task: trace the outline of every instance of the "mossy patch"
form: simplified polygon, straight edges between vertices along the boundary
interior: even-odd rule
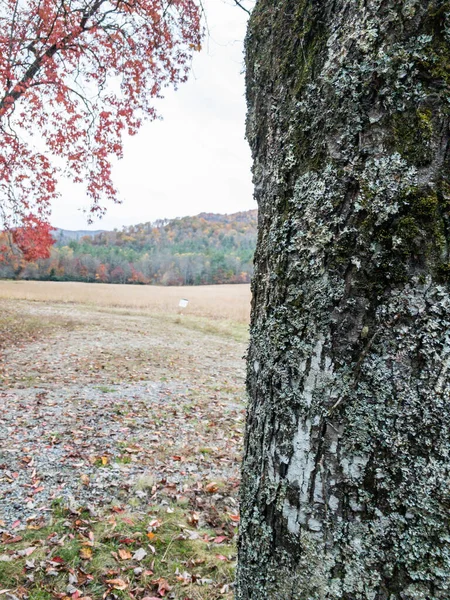
[[[445,85],[447,88],[450,84],[450,50],[448,36],[448,25],[450,18],[450,2],[444,2],[437,10],[431,9],[424,23],[424,31],[430,35],[431,39],[429,44],[426,48],[426,55],[419,60],[418,64],[425,76],[425,80],[435,87]]]
[[[429,163],[432,159],[433,155],[431,143],[433,136],[433,123],[431,110],[427,109],[416,109],[418,110],[394,114],[392,118],[392,125],[393,147],[400,155],[411,163],[417,166],[423,166]]]

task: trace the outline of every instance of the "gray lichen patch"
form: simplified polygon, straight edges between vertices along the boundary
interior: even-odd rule
[[[449,126],[450,68],[450,3],[436,0],[370,0],[366,2],[258,0],[250,25],[247,40],[248,137],[254,158],[255,195],[259,206],[259,236],[255,264],[248,385],[250,399],[243,470],[237,599],[242,600],[442,600],[450,598],[450,459],[449,454],[450,428],[450,150]]]

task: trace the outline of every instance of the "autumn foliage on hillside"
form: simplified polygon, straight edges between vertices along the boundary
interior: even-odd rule
[[[16,251],[22,251],[22,258],[33,260],[38,252],[43,258],[49,250],[48,222],[50,203],[58,196],[57,180],[62,175],[83,186],[91,203],[90,213],[102,214],[108,201],[118,201],[117,191],[111,179],[111,157],[122,157],[123,134],[135,135],[144,119],[155,119],[153,99],[161,96],[164,86],[175,86],[186,79],[192,53],[200,48],[200,12],[195,0],[3,0],[0,7],[0,125],[2,140],[0,147],[0,227],[9,232],[8,243],[16,242]],[[9,245],[1,244],[4,253]]]
[[[84,235],[62,230],[55,232],[56,245],[47,259],[31,261],[20,272],[21,278],[63,281],[176,285],[188,285],[226,283],[249,283],[253,268],[253,256],[256,243],[257,211],[253,210],[229,215],[223,215],[203,213],[197,216],[125,227],[121,231],[99,232],[92,235]],[[0,277],[14,277],[15,271],[14,265],[5,260],[0,266]]]

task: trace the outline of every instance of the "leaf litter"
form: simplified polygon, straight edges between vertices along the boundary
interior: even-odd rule
[[[169,598],[191,600],[232,597],[235,560],[235,538],[238,516],[237,494],[244,413],[244,345],[229,338],[189,329],[180,323],[137,313],[119,316],[90,307],[55,305],[19,302],[16,314],[45,323],[53,317],[71,324],[51,331],[44,326],[45,335],[10,344],[0,366],[0,436],[3,441],[0,453],[0,587],[8,600],[23,599]],[[12,308],[8,313],[10,330]]]

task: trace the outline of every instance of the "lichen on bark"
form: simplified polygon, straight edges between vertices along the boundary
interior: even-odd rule
[[[237,600],[442,600],[450,597],[450,467],[449,448],[450,404],[449,379],[450,351],[450,180],[449,124],[450,102],[450,3],[436,0],[372,0],[349,2],[342,0],[258,0],[250,21],[247,39],[248,138],[253,152],[255,193],[259,208],[259,235],[255,263],[251,332],[247,379],[250,399],[243,466]]]

